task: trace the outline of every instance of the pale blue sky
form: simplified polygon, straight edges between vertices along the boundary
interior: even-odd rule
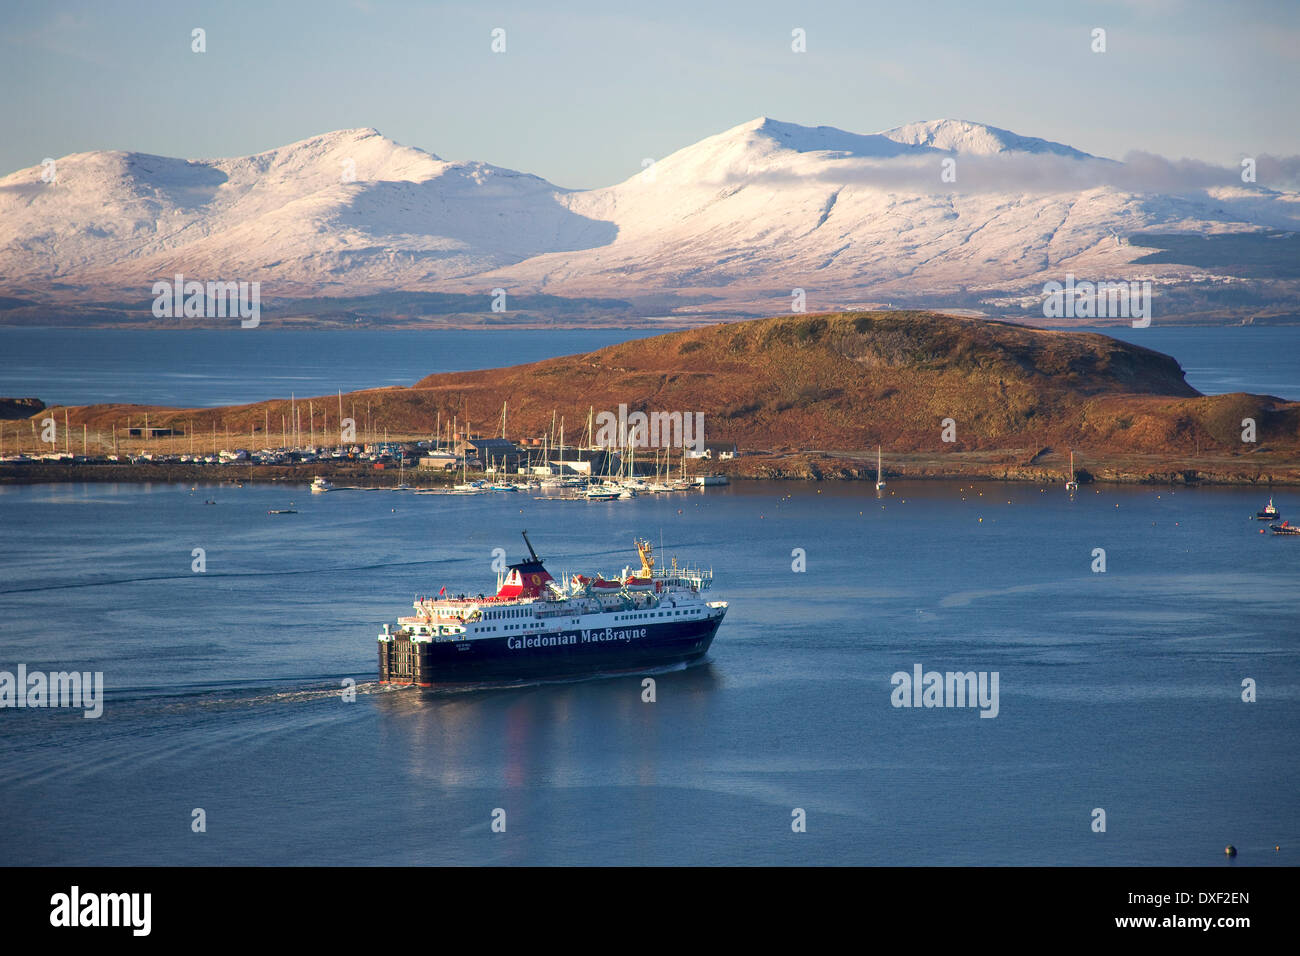
[[[640,171],[642,157],[656,157],[760,115],[866,133],[918,120],[948,117],[982,122],[1118,158],[1131,148],[1234,165],[1242,155],[1300,153],[1300,4],[1290,0],[1224,3],[1195,0],[1100,0],[1096,2],[861,2],[703,2],[423,3],[376,0],[331,3],[53,2],[5,5],[0,14],[0,174],[72,152],[112,147],[193,158],[249,154],[339,128],[373,126],[392,139],[454,159],[476,159],[541,175],[559,185],[580,188],[612,184]],[[794,27],[806,29],[808,53],[792,53],[789,38]],[[193,27],[207,29],[207,53],[189,51]],[[1107,53],[1090,52],[1092,28],[1107,29]],[[507,53],[490,52],[492,28],[506,29]]]

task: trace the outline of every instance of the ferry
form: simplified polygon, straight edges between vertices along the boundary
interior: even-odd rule
[[[515,680],[631,671],[701,659],[708,651],[729,606],[726,601],[708,600],[713,571],[678,566],[675,557],[668,568],[657,567],[650,542],[635,538],[640,568],[626,567],[618,577],[578,574],[558,582],[547,572],[524,532],[528,555],[499,575],[496,594],[489,596],[448,595],[444,587],[435,597],[418,597],[413,604],[414,614],[398,618],[378,635],[379,681],[383,684],[429,687],[446,683]]]
[[[1275,506],[1272,497],[1270,497],[1268,504],[1265,508],[1255,514],[1256,520],[1278,521],[1281,517],[1280,512]]]

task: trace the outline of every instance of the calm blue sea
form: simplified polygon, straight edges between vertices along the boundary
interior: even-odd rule
[[[0,710],[0,864],[1220,864],[1229,841],[1241,851],[1232,865],[1295,864],[1300,841],[1300,672],[1300,544],[1257,532],[1258,490],[1088,487],[1072,502],[1058,486],[896,482],[878,501],[870,484],[757,483],[607,504],[342,491],[311,497],[305,487],[132,485],[0,486],[0,668],[102,670],[109,691],[102,718],[55,710]],[[613,572],[635,559],[631,538],[640,533],[716,570],[715,596],[732,602],[707,664],[657,675],[657,702],[643,703],[639,677],[436,694],[382,689],[375,682],[375,633],[417,594],[490,585],[492,548],[520,552],[524,527],[553,570]],[[999,673],[999,712],[892,707],[892,673],[922,668]],[[1285,514],[1300,513],[1300,492],[1276,496]],[[494,809],[506,810],[507,833],[490,832]],[[206,811],[207,833],[190,832],[194,809]],[[207,572],[192,572],[193,548],[205,548]],[[795,808],[807,812],[807,833],[791,832]],[[1258,702],[1241,701],[1244,679],[1256,682]],[[344,679],[357,680],[356,701],[340,699]],[[1091,831],[1095,808],[1106,811],[1106,833]],[[1105,549],[1106,572],[1092,572],[1095,548]],[[791,570],[796,548],[806,550],[806,572]],[[298,515],[267,515],[293,503]]]
[[[588,351],[658,332],[639,329],[590,330],[294,331],[264,329],[232,331],[212,330],[167,331],[95,329],[33,329],[0,327],[0,397],[38,397],[48,405],[122,402],[177,407],[209,407],[253,402],[275,397],[327,395],[361,389],[411,385],[428,374],[498,367]]]

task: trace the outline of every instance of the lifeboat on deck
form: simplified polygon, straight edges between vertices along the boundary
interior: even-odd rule
[[[579,574],[573,576],[573,581],[576,586],[584,588],[593,593],[614,593],[619,591],[623,588],[623,584],[616,580],[607,580],[598,575],[592,579]]]

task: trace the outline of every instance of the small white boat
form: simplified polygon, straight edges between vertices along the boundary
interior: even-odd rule
[[[310,487],[311,493],[316,494],[325,493],[334,489],[334,485],[322,476],[316,476],[313,480]]]
[[[1069,477],[1065,485],[1067,492],[1073,493],[1077,491],[1079,486],[1076,478],[1076,474],[1074,464],[1074,455],[1071,449],[1070,458],[1070,464]]]
[[[884,478],[882,463],[882,457],[881,446],[878,445],[877,470],[877,480],[875,486],[876,490],[880,491],[884,489],[886,485]]]

